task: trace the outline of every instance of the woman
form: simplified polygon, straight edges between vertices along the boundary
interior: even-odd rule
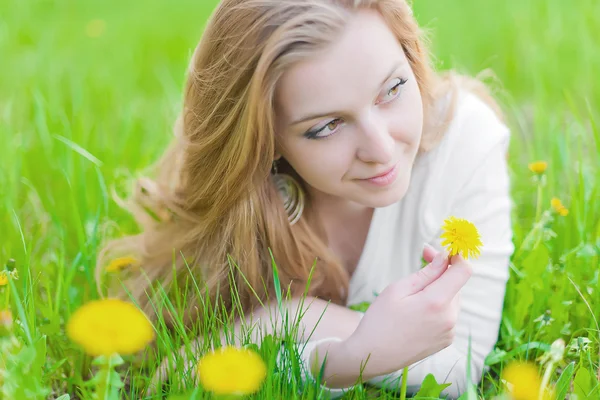
[[[512,246],[508,171],[505,158],[510,134],[491,99],[477,81],[451,74],[440,76],[433,72],[419,29],[405,0],[222,0],[212,16],[190,64],[183,108],[173,143],[158,165],[156,180],[143,179],[130,205],[144,228],[141,234],[112,242],[100,256],[100,267],[111,254],[136,253],[144,272],[130,277],[129,288],[147,312],[152,311],[149,282],[171,288],[175,267],[178,279],[191,271],[200,277],[211,300],[219,296],[227,308],[233,308],[232,290],[247,319],[261,322],[263,334],[275,329],[269,322],[275,296],[272,261],[277,264],[281,288],[290,290],[294,298],[284,304],[293,311],[308,284],[308,305],[297,344],[310,380],[327,355],[324,389],[336,398],[359,379],[382,385],[398,382],[403,367],[409,366],[408,389],[415,392],[428,372],[440,382],[452,383],[443,393],[456,398],[467,388],[467,353],[471,356],[470,376],[475,383],[482,377],[484,360],[497,339]],[[480,258],[473,261],[447,256],[440,246],[441,224],[451,215],[470,220],[478,227],[484,244]],[[189,324],[202,317],[198,297],[189,298],[185,318]],[[372,301],[365,315],[346,306]],[[421,256],[429,263],[421,270]]]

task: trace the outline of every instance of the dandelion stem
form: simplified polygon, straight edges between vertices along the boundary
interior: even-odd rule
[[[542,193],[542,185],[541,180],[538,180],[537,191],[536,210],[535,222],[537,223],[539,220],[541,213]]]
[[[538,400],[544,400],[545,398],[546,388],[550,380],[550,377],[553,371],[554,364],[551,360],[548,364],[544,373],[540,387],[538,396]]]
[[[107,400],[109,397],[110,384],[109,384],[111,368],[111,357],[107,357],[100,365],[100,369],[98,373],[100,378],[97,385],[96,396],[98,400]]]
[[[402,380],[400,398],[402,400],[406,400],[407,388],[408,366],[403,368],[402,376]]]
[[[8,309],[10,306],[10,287],[8,284],[5,293],[5,298],[4,307]]]
[[[123,362],[121,358],[118,354],[114,354],[111,356],[99,356],[94,360],[94,364],[99,365],[99,370],[97,374],[94,378],[96,385],[95,400],[118,400],[118,389],[123,386],[119,376],[113,376],[115,367],[122,364]]]

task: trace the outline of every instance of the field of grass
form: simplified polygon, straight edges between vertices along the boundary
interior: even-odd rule
[[[134,220],[112,201],[108,189],[148,165],[160,155],[170,138],[172,124],[180,104],[185,67],[216,0],[123,2],[119,1],[7,0],[0,2],[0,265],[17,270],[19,278],[0,288],[0,309],[10,309],[14,319],[12,340],[0,326],[0,399],[56,398],[67,393],[72,398],[89,398],[90,360],[65,334],[65,322],[80,305],[97,297],[93,271],[97,249],[103,236],[135,232]],[[514,225],[516,250],[513,260],[500,339],[488,362],[490,370],[477,390],[481,397],[491,398],[500,392],[499,374],[508,361],[528,359],[539,364],[541,374],[547,370],[539,359],[556,339],[563,339],[567,346],[564,356],[547,374],[560,399],[600,398],[599,371],[600,147],[600,3],[596,0],[527,0],[459,1],[417,0],[414,13],[429,32],[437,67],[474,74],[491,67],[497,79],[491,83],[506,111],[513,134],[510,161],[515,206]],[[296,370],[289,380],[271,372],[257,398],[291,398],[298,395]],[[120,398],[141,399],[153,368],[121,368],[126,385]],[[168,335],[161,326],[157,328],[160,356],[186,342],[186,334]],[[549,166],[543,178],[535,180],[527,165],[533,160],[546,160]],[[176,376],[172,396],[194,389],[189,376]],[[381,397],[394,399],[395,393],[358,389],[349,398]],[[559,217],[550,207],[550,198],[559,197],[570,213]],[[268,341],[261,350],[266,358],[274,352]],[[301,398],[315,398],[315,390],[303,391]]]

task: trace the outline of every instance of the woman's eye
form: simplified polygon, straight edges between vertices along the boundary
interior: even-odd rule
[[[342,120],[338,118],[333,120],[332,120],[322,127],[315,130],[310,131],[306,132],[305,136],[310,139],[316,139],[325,138],[331,135],[336,132],[337,128],[342,124]]]
[[[401,86],[403,86],[407,81],[407,79],[403,79],[397,78],[396,77],[397,83],[389,89],[383,99],[378,102],[379,104],[384,103],[386,103],[395,99],[399,94],[401,90]]]

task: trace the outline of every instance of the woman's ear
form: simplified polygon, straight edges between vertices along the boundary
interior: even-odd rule
[[[274,156],[273,161],[277,161],[281,158],[281,154],[277,152],[275,152]]]

